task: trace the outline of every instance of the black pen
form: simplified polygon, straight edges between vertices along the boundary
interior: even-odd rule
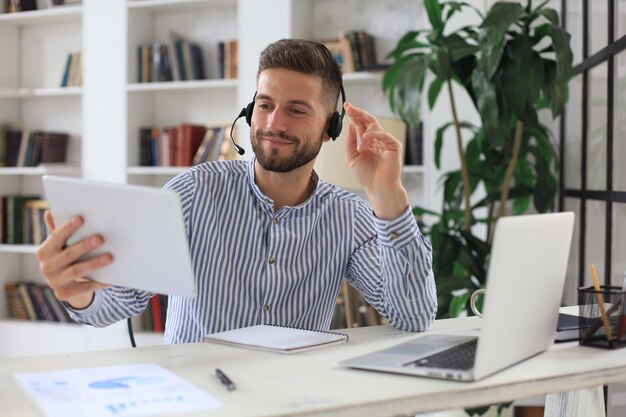
[[[216,374],[223,386],[224,385],[228,390],[228,391],[232,391],[236,389],[235,385],[226,374],[223,373],[220,369],[216,368],[215,371]]]

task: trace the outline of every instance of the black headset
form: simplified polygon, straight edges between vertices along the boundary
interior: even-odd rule
[[[342,130],[342,125],[345,112],[344,104],[346,101],[345,91],[343,85],[340,85],[341,107],[341,113],[335,111],[331,116],[326,132],[333,141],[339,136]],[[242,109],[233,123],[230,133],[231,140],[238,154],[242,155],[246,152],[242,147],[235,143],[232,133],[235,124],[238,119],[245,116],[246,123],[251,127],[251,120],[255,104],[256,92],[253,99],[246,107]]]

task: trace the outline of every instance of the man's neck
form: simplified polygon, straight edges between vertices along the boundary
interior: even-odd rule
[[[297,206],[305,202],[311,196],[315,189],[315,182],[312,177],[313,162],[289,172],[281,173],[268,171],[262,168],[257,161],[254,165],[255,183],[263,193],[272,199],[274,203],[274,210],[277,211],[284,206]]]

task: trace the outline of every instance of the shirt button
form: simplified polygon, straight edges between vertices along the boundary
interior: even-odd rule
[[[273,256],[270,256],[268,260],[269,265],[270,264],[273,264],[275,260]]]
[[[266,312],[268,312],[270,308],[271,307],[267,304],[266,303],[263,307],[263,311]]]
[[[273,224],[278,224],[279,221],[278,218],[274,218],[273,220]]]
[[[390,240],[394,240],[398,238],[399,236],[399,234],[395,232],[391,232],[393,233],[390,233]]]

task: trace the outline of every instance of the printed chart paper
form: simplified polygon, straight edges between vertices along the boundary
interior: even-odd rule
[[[221,404],[214,398],[173,373],[156,364],[141,364],[137,365],[101,367],[95,368],[79,368],[53,372],[17,373],[15,377],[35,400],[47,417],[81,416],[100,417],[109,417],[113,416],[128,417],[178,413],[194,412],[221,408]]]

